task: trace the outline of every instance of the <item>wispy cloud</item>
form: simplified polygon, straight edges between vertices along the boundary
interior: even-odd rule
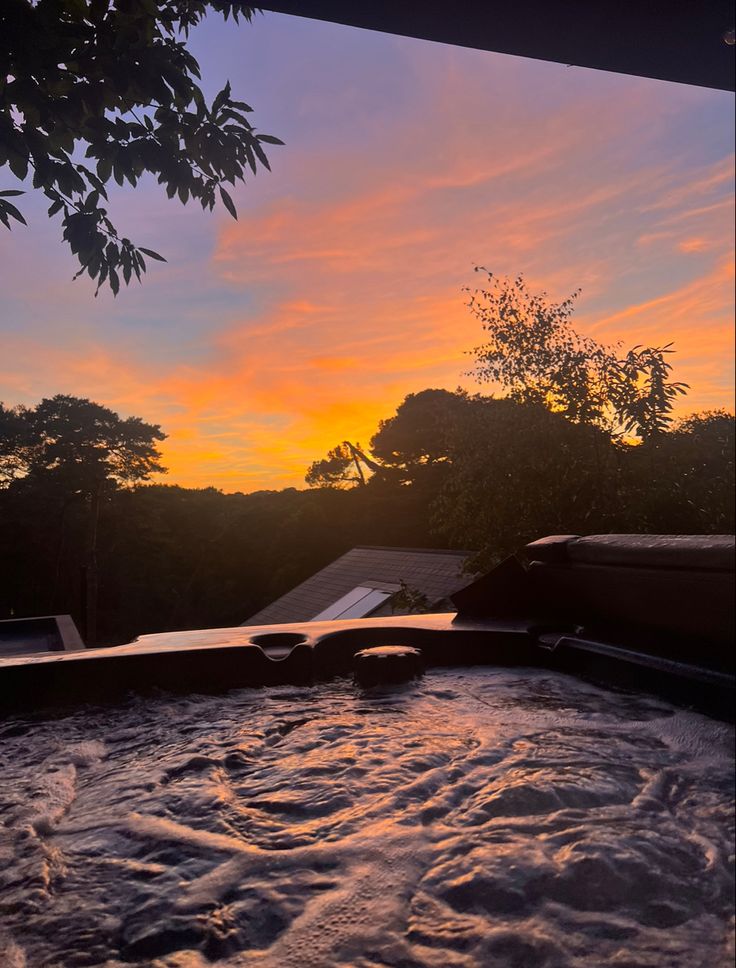
[[[55,392],[78,393],[164,425],[169,481],[244,490],[301,484],[306,465],[345,437],[364,442],[407,393],[431,386],[469,385],[467,351],[483,334],[466,309],[462,287],[476,282],[472,267],[479,262],[499,273],[525,273],[531,284],[562,298],[580,285],[579,326],[608,340],[678,344],[677,374],[694,388],[684,405],[692,409],[730,403],[733,212],[729,103],[713,92],[585,72],[278,18],[264,18],[245,60],[228,32],[212,32],[212,64],[227,63],[235,89],[249,84],[260,111],[272,111],[288,144],[275,159],[273,175],[237,193],[241,220],[205,217],[162,201],[153,185],[122,197],[132,229],[172,257],[170,265],[155,268],[141,289],[93,301],[88,287],[68,284],[69,268],[51,231],[24,237],[0,267],[3,286],[14,301],[0,331],[0,398],[27,402]],[[283,76],[276,94],[263,78]]]

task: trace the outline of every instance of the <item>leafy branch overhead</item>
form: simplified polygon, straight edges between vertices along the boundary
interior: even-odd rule
[[[219,201],[235,219],[237,211],[227,188],[270,165],[263,146],[283,144],[278,138],[257,132],[248,117],[253,108],[233,98],[229,82],[208,105],[200,85],[200,67],[186,46],[189,32],[210,11],[251,22],[255,9],[235,0],[4,0],[0,6],[0,167],[5,166],[21,181],[27,178],[49,198],[48,216],[61,216],[62,236],[81,265],[77,276],[86,272],[100,287],[107,283],[114,293],[146,270],[145,257],[165,262],[164,257],[119,233],[107,212],[107,186],[111,180],[134,187],[145,173],[153,174],[169,196],[185,204],[192,198],[211,211]],[[26,222],[12,198],[24,194],[20,189],[0,191],[0,220],[9,229],[13,221]]]

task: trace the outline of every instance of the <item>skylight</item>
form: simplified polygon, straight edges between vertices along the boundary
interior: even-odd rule
[[[357,586],[314,617],[311,621],[324,620],[358,618],[367,616],[392,596],[392,592],[373,588],[369,586]]]

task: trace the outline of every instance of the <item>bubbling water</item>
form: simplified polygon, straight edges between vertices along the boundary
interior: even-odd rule
[[[731,965],[734,862],[732,728],[648,697],[612,692],[545,671],[475,669],[430,672],[422,682],[367,694],[342,681],[301,689],[240,690],[223,697],[135,699],[120,707],[86,708],[56,720],[12,719],[1,725],[0,962],[13,968],[134,965],[199,968],[209,965],[317,968],[526,966],[677,967]]]

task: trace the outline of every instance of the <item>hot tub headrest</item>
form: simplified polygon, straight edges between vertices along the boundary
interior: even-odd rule
[[[736,569],[736,537],[732,535],[664,535],[617,534],[580,537],[572,535],[550,536],[531,543],[524,550],[528,560],[549,563],[577,565],[601,565],[605,566],[728,572],[733,573]]]

